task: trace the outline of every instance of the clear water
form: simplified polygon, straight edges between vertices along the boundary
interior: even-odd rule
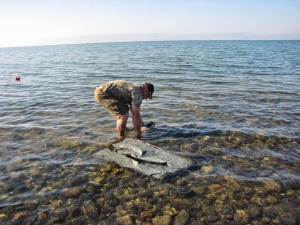
[[[115,120],[95,101],[93,94],[95,87],[104,82],[116,79],[121,79],[136,83],[151,82],[155,85],[154,99],[143,101],[141,110],[144,121],[154,121],[157,125],[142,136],[142,140],[191,159],[200,164],[214,168],[209,174],[198,168],[188,173],[195,179],[202,177],[227,176],[247,181],[264,180],[271,178],[284,182],[294,183],[300,180],[300,41],[180,41],[170,42],[109,43],[13,48],[0,48],[0,187],[2,187],[0,205],[12,205],[19,201],[6,201],[7,197],[16,196],[21,193],[34,199],[31,188],[18,191],[12,184],[17,180],[34,179],[35,170],[48,175],[38,179],[44,179],[46,187],[55,174],[61,172],[62,168],[79,166],[81,174],[90,175],[98,165],[103,163],[91,157],[93,153],[112,142],[117,135],[115,128]],[[127,137],[133,137],[131,120],[129,119]],[[16,76],[21,77],[20,81],[13,80]]]

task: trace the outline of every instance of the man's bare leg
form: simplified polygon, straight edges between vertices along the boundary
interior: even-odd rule
[[[126,125],[129,115],[129,113],[122,115],[118,117],[117,122],[117,129],[119,133],[119,134],[118,138],[124,138],[125,135]]]

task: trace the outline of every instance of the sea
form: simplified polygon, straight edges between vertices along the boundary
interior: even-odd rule
[[[0,48],[0,223],[7,224],[165,224],[179,224],[180,219],[185,218],[187,224],[227,224],[231,221],[240,224],[300,224],[299,212],[300,206],[300,41],[159,41],[147,42],[103,43],[24,47]],[[117,140],[116,121],[93,97],[96,86],[112,80],[125,80],[135,84],[152,83],[155,88],[153,99],[144,100],[140,108],[143,121],[155,121],[155,126],[142,134],[140,140],[194,162],[194,166],[166,181],[153,178],[120,166],[113,162],[97,159],[93,155]],[[130,116],[127,125],[126,138],[136,138]],[[280,211],[270,210],[286,201],[293,210]],[[249,206],[256,207],[260,213],[252,215]],[[292,218],[292,222],[286,222],[285,218]]]

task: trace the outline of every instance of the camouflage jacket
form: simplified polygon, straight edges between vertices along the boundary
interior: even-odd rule
[[[114,96],[120,100],[123,104],[128,105],[134,104],[139,108],[142,103],[142,90],[140,86],[141,85],[137,85],[121,80],[114,80],[116,81],[112,81],[102,84],[101,87],[104,93],[108,93],[110,95]]]

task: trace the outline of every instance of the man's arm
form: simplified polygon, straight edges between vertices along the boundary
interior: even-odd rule
[[[142,119],[140,113],[140,108],[136,106],[133,103],[130,107],[132,114],[132,122],[135,130],[137,134],[137,136],[140,136],[141,134],[141,127]]]

